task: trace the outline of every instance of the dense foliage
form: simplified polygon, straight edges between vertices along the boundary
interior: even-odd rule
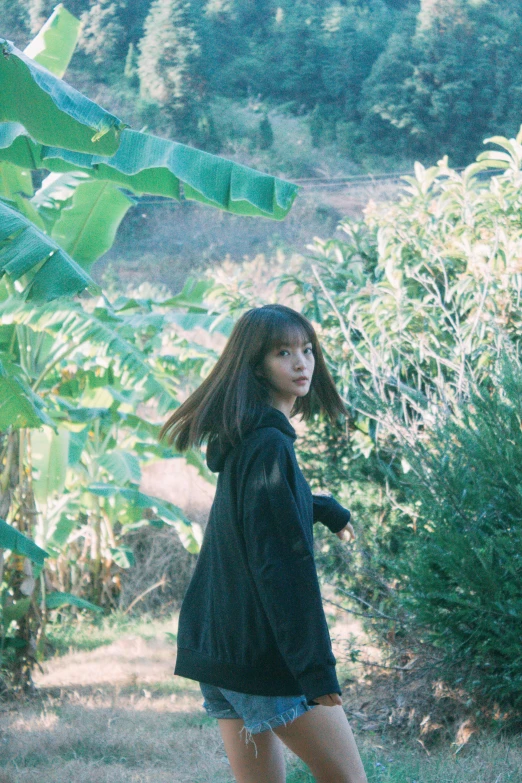
[[[446,152],[455,166],[472,161],[484,137],[494,131],[509,137],[517,131],[522,108],[520,63],[522,32],[522,6],[519,0],[387,0],[298,0],[117,0],[70,0],[66,7],[83,20],[80,47],[72,68],[93,84],[106,83],[125,93],[134,104],[141,93],[143,121],[173,138],[219,148],[212,117],[212,100],[222,95],[237,101],[249,98],[307,117],[315,145],[334,142],[345,155],[356,159],[377,152],[396,159],[415,158],[431,163]],[[53,0],[4,0],[0,2],[5,35],[21,47],[52,10]]]
[[[410,537],[400,556],[402,603],[411,615],[410,621],[421,641],[428,641],[445,654],[444,668],[459,667],[458,680],[471,689],[487,695],[490,700],[515,707],[522,713],[522,668],[520,652],[520,631],[522,619],[522,523],[521,502],[522,480],[522,364],[508,346],[492,378],[472,389],[468,400],[450,415],[442,416],[427,438],[419,440],[406,451],[412,468],[405,479],[405,492],[417,519],[417,534]]]
[[[520,368],[517,357],[521,340],[520,193],[522,134],[516,140],[492,139],[503,150],[481,154],[481,162],[458,174],[444,162],[428,171],[418,165],[402,199],[396,204],[369,205],[363,224],[345,223],[348,241],[317,242],[312,281],[299,285],[308,302],[307,313],[320,321],[332,368],[352,411],[352,433],[340,438],[325,425],[326,439],[338,455],[333,467],[313,454],[320,448],[321,432],[309,439],[304,452],[321,483],[336,485],[359,504],[362,551],[337,581],[342,587],[349,583],[378,610],[400,617],[396,627],[388,621],[382,631],[400,638],[400,626],[418,643],[429,641],[444,651],[440,671],[506,705],[520,707],[522,669],[516,640],[522,616],[519,591],[522,520],[518,511],[519,466],[522,458],[520,439]],[[506,168],[501,176],[483,177],[483,165]],[[361,483],[368,488],[368,503],[361,503]],[[382,503],[375,504],[376,485],[383,489]]]

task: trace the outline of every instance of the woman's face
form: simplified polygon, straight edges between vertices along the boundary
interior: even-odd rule
[[[260,369],[261,374],[268,383],[271,392],[272,402],[293,402],[295,398],[305,396],[309,391],[315,364],[315,359],[311,342],[301,338],[296,341],[286,344],[281,344],[270,351],[265,357]]]

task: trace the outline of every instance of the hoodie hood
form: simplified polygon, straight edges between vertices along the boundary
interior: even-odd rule
[[[259,429],[272,427],[276,428],[294,440],[296,439],[296,434],[295,430],[285,414],[272,406],[264,406],[257,423],[249,432]],[[222,443],[220,439],[215,438],[210,440],[207,447],[206,456],[207,465],[212,472],[222,472],[227,457],[229,453],[235,447],[228,441]]]

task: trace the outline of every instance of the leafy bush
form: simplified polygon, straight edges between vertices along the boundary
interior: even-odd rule
[[[321,564],[345,600],[347,589],[382,613],[397,619],[404,638],[440,647],[439,672],[448,679],[463,677],[467,685],[503,705],[518,708],[522,705],[520,643],[522,597],[517,583],[521,575],[520,464],[520,398],[522,378],[519,364],[501,363],[505,353],[516,358],[520,343],[520,185],[521,135],[515,140],[493,139],[504,151],[484,153],[479,162],[459,175],[444,162],[426,171],[419,164],[403,198],[395,203],[368,206],[364,222],[344,222],[349,241],[316,241],[311,273],[294,280],[305,301],[305,313],[318,323],[337,383],[353,414],[347,433],[340,434],[326,422],[311,429],[299,450],[309,478],[358,503],[359,554],[343,561],[336,547],[325,553]],[[481,167],[494,164],[506,168],[504,175],[483,178]],[[389,621],[381,626],[382,640],[391,632]],[[382,489],[382,499],[376,503],[376,486]]]
[[[417,534],[410,537],[400,558],[403,580],[400,591],[401,601],[420,637],[444,651],[443,672],[447,677],[463,670],[465,684],[504,705],[522,708],[522,657],[520,648],[522,615],[522,363],[513,355],[502,360],[498,374],[491,381],[472,390],[469,401],[444,418],[426,439],[419,439],[407,451],[412,470],[408,473],[406,493],[417,519]]]

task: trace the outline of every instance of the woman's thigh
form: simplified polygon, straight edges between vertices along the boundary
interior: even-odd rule
[[[255,742],[246,743],[242,735],[244,724],[243,719],[218,719],[218,723],[225,748],[235,779],[238,783],[285,783],[286,778],[284,753],[282,743],[274,733],[269,730],[255,734]]]
[[[285,726],[274,727],[275,733],[291,751],[307,764],[318,783],[368,783],[354,737],[343,709],[340,705],[329,707],[319,705],[312,710],[306,712]]]

